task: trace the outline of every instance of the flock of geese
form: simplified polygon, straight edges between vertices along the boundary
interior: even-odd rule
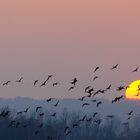
[[[90,104],[89,102],[83,102],[84,101],[85,101],[85,98],[91,98],[91,102],[95,102],[98,109],[102,104],[102,101],[97,101],[99,100],[92,98],[99,94],[102,94],[111,90],[112,85],[110,84],[109,86],[104,89],[100,89],[96,91],[95,91],[93,87],[89,86],[85,87],[85,91],[84,91],[86,95],[78,99],[78,100],[82,102],[82,107],[83,108],[86,106],[90,106]],[[94,112],[93,116],[91,118],[87,118],[87,115],[84,115],[78,122],[73,124],[71,128],[71,126],[65,126],[64,133],[67,137],[69,135],[73,132],[72,128],[73,129],[77,127],[83,122],[88,121],[86,122],[90,122],[94,121],[94,123],[98,124],[99,126],[102,121],[101,119],[97,119],[96,117],[98,114],[98,112]],[[35,80],[33,83],[34,86],[38,86],[37,85],[40,87],[46,86],[47,82],[54,76],[52,75],[48,75],[47,79],[43,82],[40,84],[37,83],[39,83],[39,80]],[[16,119],[11,121],[8,127],[14,127],[18,128],[21,124],[23,128],[25,128],[29,125],[22,125],[21,122],[16,121]],[[71,85],[68,90],[69,91],[73,90],[76,86],[78,82],[78,80],[75,76],[70,83]],[[43,112],[39,112],[43,110],[43,106],[38,106],[34,109],[37,114],[38,112],[40,117],[42,117],[46,114]],[[56,103],[53,102],[54,99],[54,98],[50,98],[45,100],[47,101],[45,102],[49,103],[51,102],[55,103],[53,105],[56,109],[59,106],[60,100],[56,100],[55,98]],[[114,97],[116,98],[112,100],[112,104],[116,103],[123,99],[124,99],[124,95],[120,95],[122,96]],[[0,114],[0,117],[8,117],[8,116],[10,113],[10,111],[2,110]],[[30,107],[29,107],[25,109],[25,110],[17,112],[17,116],[28,113],[28,112],[30,109]],[[34,133],[34,135],[38,135],[41,129],[44,125],[42,122],[38,127],[38,128]],[[116,88],[117,91],[121,91],[126,89],[130,87],[126,86],[122,86],[122,85]],[[128,121],[132,118],[133,110],[132,110],[126,114],[128,115],[127,121]],[[119,64],[115,64],[111,69],[112,70],[118,69]],[[2,84],[4,86],[8,86],[12,81],[7,81]],[[55,111],[54,113],[50,114],[50,117],[56,118],[57,114]],[[22,77],[14,82],[19,83],[20,83],[23,81],[23,77]],[[116,116],[113,115],[108,115],[105,117],[112,119]],[[96,73],[100,68],[101,67],[95,67],[94,71],[92,72]],[[54,84],[53,82],[53,87],[56,86],[60,85],[62,83],[56,82]],[[129,125],[129,122],[125,122],[121,124],[125,126]],[[131,72],[136,72],[138,71],[138,67],[137,67]],[[93,79],[93,81],[94,81],[99,78],[96,75]],[[53,138],[52,136],[48,136],[48,140],[52,140]],[[137,88],[140,89],[140,86]]]

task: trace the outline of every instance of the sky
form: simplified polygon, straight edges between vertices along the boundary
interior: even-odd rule
[[[14,81],[23,76],[25,80],[20,85],[13,82],[7,88],[0,86],[1,90],[0,97],[9,98],[20,96],[24,97],[41,98],[55,97],[60,98],[76,98],[81,96],[83,91],[84,86],[91,84],[97,88],[108,86],[110,83],[114,84],[114,88],[120,84],[128,84],[135,80],[139,79],[139,72],[133,75],[131,72],[135,67],[139,66],[140,43],[139,39],[140,35],[140,0],[119,0],[115,1],[111,0],[63,0],[54,0],[50,1],[46,0],[6,0],[1,2],[0,7],[0,81],[1,85],[5,81],[9,80]],[[49,74],[55,75],[45,88],[33,87],[33,81],[37,79],[41,82],[45,80]],[[69,88],[70,84],[69,84],[74,77],[77,77],[79,82],[77,89],[70,93],[66,90]],[[101,70],[97,74],[101,78],[95,83],[92,82],[93,75],[93,70],[96,66],[100,66]],[[110,70],[111,67],[119,62],[119,68],[116,72]],[[60,81],[62,83],[59,87],[52,88],[52,82]],[[115,96],[115,94],[107,96],[109,99]]]

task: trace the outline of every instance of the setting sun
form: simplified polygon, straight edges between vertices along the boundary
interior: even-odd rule
[[[140,100],[140,80],[138,80],[133,82],[128,86],[128,87],[126,91],[126,98],[129,99],[136,99]]]

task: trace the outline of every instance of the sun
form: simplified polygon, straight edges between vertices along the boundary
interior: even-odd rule
[[[127,99],[135,99],[140,100],[140,80],[137,80],[133,82],[127,87],[126,92],[125,94]]]

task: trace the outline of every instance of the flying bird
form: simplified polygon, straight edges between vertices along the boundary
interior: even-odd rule
[[[124,86],[120,86],[119,87],[118,86],[116,90],[118,91],[120,91],[126,88]]]
[[[48,102],[52,101],[53,98],[50,98],[45,101]]]
[[[80,121],[79,119],[79,122],[83,122],[86,118],[86,114]]]
[[[53,117],[56,117],[56,113],[55,113],[49,116]]]
[[[53,87],[61,84],[58,82],[55,83],[53,83]]]
[[[98,67],[96,67],[94,71],[94,73],[100,68]]]
[[[90,118],[85,121],[90,122],[92,121],[92,118]]]
[[[39,131],[40,130],[36,130],[34,134],[37,135],[38,135]]]
[[[64,130],[65,134],[69,128],[69,126],[66,126]]]
[[[16,81],[16,82],[20,83],[23,79],[23,77],[20,78],[20,79]]]
[[[24,112],[21,111],[16,113],[18,114],[16,115],[20,115]]]
[[[133,111],[132,109],[129,113],[127,113],[129,116],[132,115]]]
[[[37,84],[39,80],[35,80],[34,82],[34,86],[36,86],[36,84]]]
[[[91,87],[92,86],[87,86],[85,89],[85,93],[89,92],[88,91]]]
[[[81,105],[83,106],[82,107],[91,105],[89,103],[85,103]]]
[[[138,67],[132,71],[133,72],[137,72],[138,71]]]
[[[101,124],[101,119],[100,119],[93,121],[99,125]]]
[[[44,124],[42,123],[37,127],[42,128]]]
[[[72,86],[67,90],[70,91],[76,87],[74,86]]]
[[[83,101],[86,97],[87,96],[85,96],[82,97],[77,100]]]
[[[25,113],[27,113],[30,108],[29,106],[24,112]]]
[[[98,106],[102,104],[102,103],[100,100],[97,104],[97,107],[100,107]]]
[[[118,97],[116,97],[113,101],[112,99],[112,103],[117,102],[119,102],[121,98],[122,100],[124,96],[123,95]]]
[[[37,108],[36,106],[36,113],[38,110],[44,108],[42,106],[38,106]]]
[[[96,76],[93,78],[93,82],[94,81],[100,77]]]
[[[98,115],[98,112],[96,112],[93,114],[93,118],[97,117],[95,116]]]
[[[108,118],[114,118],[114,115],[107,115]]]
[[[92,88],[88,90],[87,93],[92,94],[92,92],[95,90]]]
[[[40,117],[42,117],[46,114],[42,113],[40,115],[39,113]]]
[[[111,88],[111,83],[106,89],[106,90],[110,90]]]
[[[78,124],[73,124],[72,128],[73,126],[73,128],[78,127]]]
[[[73,132],[71,130],[66,133],[67,136]]]
[[[56,107],[57,107],[59,103],[59,101],[57,101],[57,103],[53,106]]]
[[[117,64],[111,68],[113,69],[111,70],[116,69],[117,69],[119,64]]]
[[[45,79],[47,80],[43,82],[40,86],[40,87],[45,86],[49,79],[52,78],[53,75],[49,75],[47,79]]]
[[[93,102],[97,102],[97,100],[90,100]]]
[[[8,82],[3,83],[3,86],[7,85],[12,82],[10,81],[6,81]]]
[[[74,78],[72,82],[70,83],[75,86],[78,81],[77,78]]]

